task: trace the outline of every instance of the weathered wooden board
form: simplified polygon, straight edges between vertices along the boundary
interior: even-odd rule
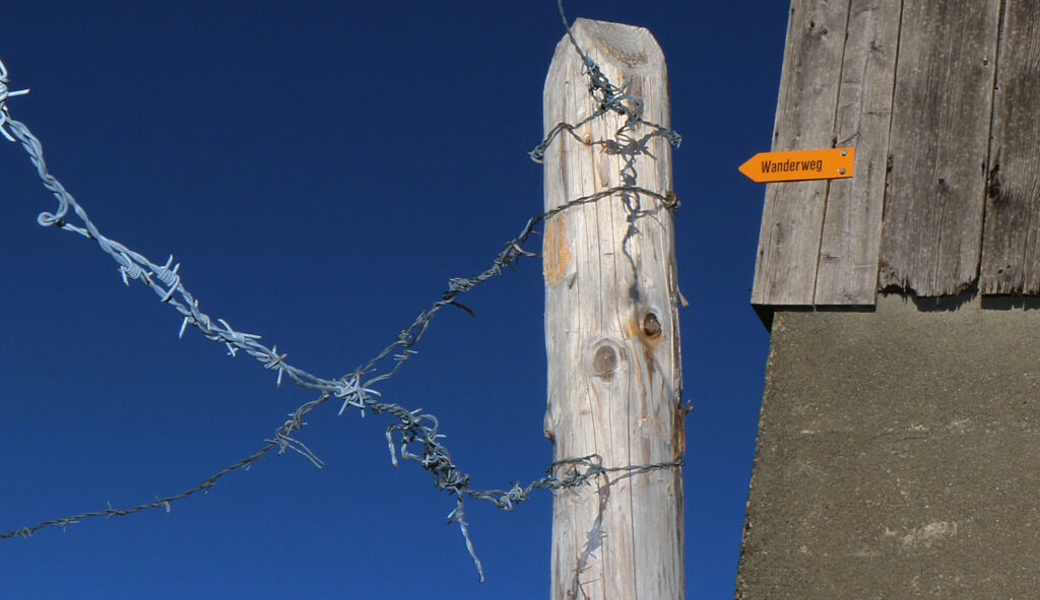
[[[653,196],[628,191],[569,208],[548,219],[543,246],[546,290],[546,344],[548,359],[548,406],[544,428],[553,442],[555,462],[597,454],[607,468],[674,461],[682,454],[681,385],[673,226],[670,208]],[[680,599],[684,596],[681,476],[677,468],[659,468],[644,472],[618,472],[595,478],[587,485],[560,491],[553,497],[552,600],[593,599]],[[573,200],[621,185],[636,185],[663,195],[671,190],[671,151],[666,138],[645,125],[618,137],[626,118],[611,112],[574,130],[579,139],[563,134],[548,147],[545,157],[545,206],[548,211]],[[611,80],[642,98],[645,119],[668,126],[669,112],[664,56],[651,34],[643,28],[578,19],[573,28],[577,41]],[[546,132],[561,122],[578,123],[597,110],[579,57],[566,36],[558,45],[545,83],[544,120]],[[558,463],[554,472],[563,478],[572,467]]]
[[[1009,0],[1006,5],[997,70],[997,88],[995,94],[985,221],[979,288],[983,294],[1040,294],[1040,20],[1036,0]]]
[[[828,189],[816,278],[814,304],[873,306],[875,302],[888,147],[896,59],[899,39],[900,3],[887,0],[851,0],[840,78],[835,129],[837,147],[852,146],[856,148],[855,177],[831,181]]]
[[[971,288],[976,283],[979,266],[989,130],[1001,0],[976,0],[961,2],[942,0],[904,0],[890,139],[890,167],[880,254],[879,287],[926,296],[951,295]]]
[[[776,151],[834,147],[834,126],[848,9],[845,2],[820,2],[816,0],[793,0],[789,21],[772,149]],[[814,291],[828,183],[824,180],[792,183],[767,184],[751,302],[756,305],[806,305],[814,303]]]

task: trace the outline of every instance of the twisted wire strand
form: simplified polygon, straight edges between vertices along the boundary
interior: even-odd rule
[[[0,540],[18,536],[27,537],[46,527],[64,528],[88,518],[124,516],[149,509],[171,510],[171,503],[208,490],[234,470],[246,470],[272,450],[297,452],[320,469],[325,463],[293,434],[306,426],[305,416],[332,398],[341,401],[340,415],[349,407],[378,414],[387,413],[399,421],[388,426],[385,433],[392,464],[397,467],[400,459],[417,462],[434,476],[435,487],[456,497],[456,506],[448,516],[448,523],[457,523],[482,583],[485,577],[465,520],[464,498],[487,501],[504,511],[511,511],[535,489],[556,490],[575,487],[614,471],[641,472],[682,467],[681,460],[640,465],[604,466],[596,455],[554,462],[544,476],[523,486],[514,481],[508,490],[470,488],[470,476],[457,468],[438,431],[439,423],[434,415],[375,399],[381,395],[373,386],[397,375],[439,311],[450,304],[466,309],[455,298],[515,265],[521,258],[541,256],[524,248],[538,224],[566,210],[619,194],[644,195],[657,200],[663,209],[674,210],[678,204],[673,193],[664,194],[634,185],[617,186],[569,201],[528,220],[517,236],[505,243],[488,268],[474,276],[450,278],[447,289],[377,354],[337,380],[318,377],[288,362],[286,354],[260,342],[261,336],[236,330],[224,318],[215,318],[199,309],[199,301],[185,287],[180,270],[172,255],[161,265],[101,233],[82,206],[47,168],[41,143],[24,123],[11,118],[5,100],[30,91],[9,92],[7,67],[0,60],[0,135],[23,146],[45,187],[59,203],[54,212],[41,212],[36,221],[42,226],[52,226],[90,239],[116,262],[121,279],[128,287],[132,281],[141,281],[182,316],[179,338],[192,325],[207,339],[224,344],[232,358],[241,350],[275,373],[278,386],[286,376],[302,388],[319,392],[317,397],[297,407],[258,451],[212,474],[190,490],[124,509],[113,507],[45,521],[0,534]],[[600,109],[577,125],[562,123],[556,126],[531,154],[540,156],[562,130],[576,136],[573,129],[611,110],[630,116],[622,130],[641,124],[655,129],[651,135],[667,135],[675,146],[681,138],[671,130],[640,119],[641,100],[617,88],[603,75],[598,66],[579,48],[568,25],[568,35],[583,60],[590,79],[590,92],[600,104]],[[70,209],[81,225],[68,222]],[[561,0],[557,5],[566,27]]]
[[[594,112],[575,124],[562,122],[555,125],[535,147],[528,153],[532,161],[541,164],[548,148],[562,132],[566,132],[581,142],[581,138],[575,130],[610,111],[627,117],[625,122],[616,134],[620,136],[627,130],[639,125],[649,126],[653,131],[653,135],[660,135],[668,138],[670,144],[677,149],[681,144],[682,136],[671,128],[643,119],[643,99],[637,95],[629,93],[611,82],[598,65],[579,45],[565,14],[562,0],[557,0],[557,10],[572,46],[582,60],[584,72],[589,79],[589,92],[599,106]]]

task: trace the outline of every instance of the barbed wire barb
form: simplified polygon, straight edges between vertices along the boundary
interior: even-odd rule
[[[0,59],[0,132],[8,141],[15,142],[15,138],[4,128],[9,118],[8,110],[6,106],[6,100],[11,97],[21,96],[29,93],[31,89],[25,89],[12,92],[8,90],[8,73],[5,64]]]

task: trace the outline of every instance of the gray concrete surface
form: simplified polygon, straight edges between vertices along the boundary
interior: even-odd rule
[[[966,299],[961,304],[930,301],[920,305],[899,296],[880,297],[876,312],[776,311],[736,592],[738,600],[807,600],[937,598],[982,599],[1040,599],[1040,309],[1011,301]]]

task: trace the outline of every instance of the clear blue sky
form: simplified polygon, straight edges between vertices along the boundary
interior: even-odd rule
[[[107,234],[161,263],[172,253],[204,310],[279,347],[295,364],[330,379],[348,372],[386,344],[443,290],[448,277],[477,273],[542,205],[542,172],[525,154],[541,138],[541,89],[555,44],[564,33],[552,0],[500,2],[70,2],[35,0],[4,5],[0,49],[15,90],[30,86],[31,94],[8,100],[12,117],[26,123],[43,142],[49,165]],[[125,288],[110,258],[79,236],[36,225],[36,214],[55,207],[19,146],[0,140],[0,275],[2,282],[0,485],[0,531],[111,506],[127,507],[181,491],[258,449],[292,409],[315,396],[290,384],[275,388],[273,374],[191,331],[178,341],[179,316],[140,284]],[[457,527],[444,524],[453,504],[414,463],[391,468],[383,434],[390,417],[345,413],[329,403],[312,413],[298,437],[328,463],[321,471],[292,452],[228,476],[209,492],[174,503],[171,512],[153,511],[0,541],[0,580],[4,598],[382,598],[421,594],[430,598],[542,598],[548,595],[551,496],[544,491],[510,514],[470,502],[468,519],[488,580],[480,585]],[[732,2],[568,0],[568,15],[646,26],[662,45],[669,65],[673,124],[686,138],[674,155],[679,286],[692,305],[681,312],[687,421],[686,554],[688,599],[732,598],[769,336],[748,305],[764,189],[740,176],[736,166],[771,142],[788,4],[778,0]],[[385,399],[436,414],[454,458],[480,488],[540,477],[550,461],[550,444],[541,434],[546,395],[541,264],[531,260],[461,299],[477,313],[442,311],[400,377],[381,386]]]

